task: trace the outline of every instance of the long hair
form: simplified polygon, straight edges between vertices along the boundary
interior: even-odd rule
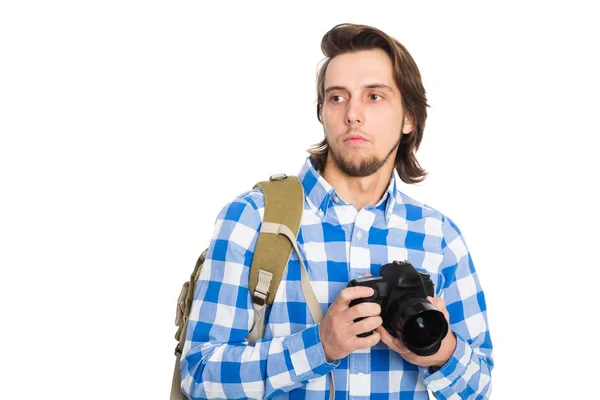
[[[423,181],[427,175],[426,171],[422,169],[416,158],[416,153],[422,140],[427,114],[427,103],[426,94],[418,68],[412,57],[403,45],[395,39],[376,28],[364,25],[348,24],[338,24],[323,36],[321,44],[322,51],[325,56],[317,75],[317,119],[322,123],[322,109],[324,102],[325,90],[324,86],[326,72],[330,62],[335,56],[350,52],[365,50],[382,49],[387,53],[391,60],[396,84],[400,90],[403,110],[414,120],[414,130],[408,134],[399,133],[401,139],[395,161],[395,167],[402,181],[410,184]],[[308,151],[321,167],[325,166],[329,148],[326,139],[312,146]]]

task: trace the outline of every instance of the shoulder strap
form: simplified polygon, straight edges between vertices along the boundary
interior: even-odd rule
[[[264,337],[265,315],[267,305],[273,302],[283,274],[287,266],[291,251],[295,250],[300,263],[301,281],[301,287],[312,317],[315,322],[321,322],[323,314],[318,301],[311,286],[306,267],[299,252],[296,240],[299,231],[304,204],[304,191],[301,183],[297,177],[288,177],[282,174],[272,176],[269,181],[261,182],[255,185],[263,191],[265,200],[265,213],[254,253],[250,271],[249,290],[252,295],[254,310],[254,319],[252,328],[246,337],[249,343],[253,344],[259,339]]]
[[[272,304],[283,273],[287,265],[293,246],[289,239],[283,235],[263,234],[265,230],[261,229],[252,260],[249,284],[249,289],[252,294],[255,303],[263,303]],[[304,203],[304,195],[302,185],[297,177],[282,175],[273,175],[270,180],[257,183],[255,187],[263,191],[265,202],[265,211],[262,227],[269,227],[271,223],[287,227],[293,236],[294,242],[299,231]],[[271,275],[270,284],[266,286],[266,277]]]
[[[253,257],[250,274],[249,290],[252,294],[254,305],[254,325],[246,337],[251,345],[264,336],[265,323],[264,318],[267,304],[273,304],[275,296],[288,262],[292,250],[296,251],[300,265],[302,291],[314,321],[318,323],[323,319],[323,313],[309,280],[308,273],[298,248],[296,238],[299,232],[304,204],[304,191],[301,183],[298,178],[294,176],[288,177],[284,174],[270,176],[270,181],[259,182],[256,186],[263,192],[265,201],[265,213]],[[329,400],[334,400],[335,386],[333,372],[330,376]]]

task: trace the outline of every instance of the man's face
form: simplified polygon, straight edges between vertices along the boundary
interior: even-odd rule
[[[331,60],[327,69],[324,83],[325,89],[324,103],[322,109],[322,119],[329,149],[329,158],[346,175],[355,177],[371,175],[380,169],[386,162],[393,164],[402,133],[409,133],[414,129],[411,121],[404,121],[405,117],[402,107],[400,93],[394,79],[392,64],[387,54],[381,48],[338,55]]]

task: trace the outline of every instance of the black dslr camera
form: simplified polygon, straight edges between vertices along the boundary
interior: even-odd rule
[[[383,327],[392,335],[400,338],[409,350],[420,356],[427,356],[435,354],[439,349],[442,341],[448,331],[448,324],[443,313],[430,303],[425,297],[434,295],[434,286],[428,274],[417,271],[408,261],[394,261],[381,267],[380,276],[373,276],[354,279],[348,283],[348,287],[357,286],[366,286],[375,289],[372,297],[356,299],[351,302],[350,306],[365,302],[376,302],[380,304]],[[372,331],[357,335],[363,337],[371,335]]]

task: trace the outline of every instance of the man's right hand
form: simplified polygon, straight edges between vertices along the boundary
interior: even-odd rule
[[[364,302],[350,307],[349,303],[355,299],[371,297],[374,293],[372,288],[361,286],[344,288],[328,310],[320,325],[319,331],[326,358],[328,362],[341,359],[356,350],[372,347],[380,341],[380,334],[376,332],[363,338],[356,335],[373,330],[383,324],[380,316],[381,308],[379,304],[372,302]],[[354,320],[362,317],[366,318],[356,322]]]

